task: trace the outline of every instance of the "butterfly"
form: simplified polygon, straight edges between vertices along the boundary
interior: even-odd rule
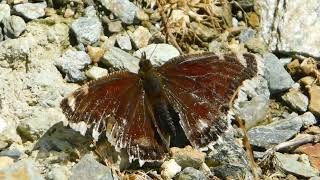
[[[170,140],[177,136],[178,125],[192,146],[196,148],[202,148],[217,140],[228,128],[227,115],[237,94],[238,89],[244,80],[254,77],[257,73],[257,62],[254,55],[247,53],[240,55],[231,54],[217,55],[209,53],[194,55],[185,55],[173,58],[159,67],[154,67],[144,54],[139,63],[140,68],[138,74],[126,71],[119,71],[86,84],[62,100],[61,107],[66,117],[74,129],[78,129],[84,135],[88,128],[92,128],[92,135],[96,140],[100,135],[104,134],[117,151],[125,148],[131,160],[135,159],[147,161],[163,160],[170,145]],[[172,117],[174,112],[178,117]]]

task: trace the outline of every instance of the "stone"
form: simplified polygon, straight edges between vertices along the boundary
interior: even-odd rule
[[[6,156],[12,158],[16,160],[21,159],[25,157],[25,152],[24,154],[25,149],[26,148],[21,145],[14,142],[14,143],[10,145],[10,147],[6,149],[1,151],[0,154],[0,156]]]
[[[302,118],[296,115],[293,117],[288,117],[288,119],[284,119],[276,121],[273,122],[267,125],[263,125],[252,128],[247,133],[249,138],[250,144],[259,147],[265,148],[267,149],[280,143],[284,142],[288,140],[297,134],[302,126]]]
[[[313,125],[317,124],[318,121],[317,120],[315,116],[310,112],[305,112],[304,114],[300,115],[301,118],[303,122],[303,126],[306,128]]]
[[[256,31],[250,28],[249,28],[242,30],[239,36],[239,39],[240,43],[245,43],[247,42],[256,35]]]
[[[315,78],[311,76],[306,76],[302,78],[298,81],[301,83],[301,84],[305,86],[305,87],[310,86],[315,82]]]
[[[308,155],[310,162],[311,165],[319,171],[320,171],[320,155],[319,153],[320,149],[320,145],[319,143],[313,144],[309,143],[301,146],[296,149],[295,152]]]
[[[70,175],[71,175],[71,173],[69,169],[65,166],[55,165],[54,167],[50,168],[50,170],[47,176],[48,179],[53,180],[68,180]]]
[[[132,24],[134,22],[135,16],[137,12],[139,9],[136,5],[128,0],[99,0],[99,1],[102,5],[103,6],[110,11],[116,16],[124,23],[128,24]]]
[[[100,47],[95,47],[89,46],[87,47],[88,53],[88,54],[93,63],[98,63],[101,59],[103,56],[105,52],[105,49]]]
[[[110,47],[105,53],[102,59],[101,60],[102,63],[108,66],[112,66],[119,69],[126,69],[130,71],[130,72],[137,73],[139,68],[139,64],[138,66],[140,60],[138,58],[134,57],[130,54],[124,51],[119,48],[115,47]]]
[[[149,41],[152,36],[148,29],[142,26],[140,26],[133,32],[132,37],[133,41],[138,48],[142,48],[147,46],[149,42]]]
[[[260,95],[255,97],[249,101],[245,101],[240,103],[239,108],[239,117],[245,122],[245,126],[247,130],[248,129],[259,124],[260,123],[265,119],[268,113],[270,103],[268,98],[263,95]]]
[[[106,69],[95,66],[93,66],[93,67],[86,71],[87,78],[88,76],[90,79],[97,80],[97,79],[108,75],[108,70]]]
[[[300,63],[298,59],[294,59],[294,60],[289,63],[288,62],[287,68],[290,74],[293,75],[299,73],[301,71],[300,67]]]
[[[147,59],[151,59],[150,60],[153,65],[157,65],[159,66],[171,59],[180,55],[179,51],[173,46],[168,44],[151,44],[147,46],[143,48],[142,48],[135,52],[134,53],[133,55],[139,58],[141,58],[141,53],[143,52],[147,53],[146,54]]]
[[[112,21],[108,22],[108,31],[112,33],[114,33],[121,32],[123,29],[121,21]]]
[[[165,179],[172,179],[175,175],[181,171],[181,166],[180,166],[176,163],[174,159],[170,159],[169,161],[165,161],[161,166],[162,171],[161,172],[161,176]]]
[[[283,57],[285,58],[281,58],[279,59],[281,64],[285,67],[292,61],[292,58],[290,57]]]
[[[303,60],[300,66],[300,67],[302,71],[305,75],[311,75],[315,73],[316,70],[317,72],[317,61],[315,59],[311,58],[307,58]]]
[[[97,17],[80,17],[80,18],[76,20],[72,23],[71,28],[72,31],[75,35],[78,42],[78,43],[82,43],[86,45],[95,45],[99,40],[102,33],[102,25],[100,21]]]
[[[281,96],[284,101],[292,108],[296,111],[301,112],[306,112],[308,107],[309,101],[307,96],[303,94],[300,90],[292,88],[287,93],[282,96]]]
[[[0,24],[4,18],[6,18],[10,17],[10,6],[7,4],[0,4]]]
[[[10,157],[6,156],[0,156],[0,170],[10,166],[13,164],[14,164],[14,159]]]
[[[4,31],[4,35],[9,38],[16,38],[20,36],[25,30],[26,28],[26,24],[22,18],[18,16],[10,16],[10,17],[3,19],[2,22],[4,26],[3,31]]]
[[[173,147],[170,149],[171,158],[175,160],[182,168],[189,167],[199,168],[204,161],[205,159],[206,154],[200,151],[194,149],[190,146],[186,146],[185,148],[181,148]]]
[[[320,117],[320,86],[314,85],[313,87],[312,85],[308,91],[310,99],[309,109],[315,116]]]
[[[205,176],[202,172],[194,168],[190,167],[187,167],[176,176],[178,177],[174,179],[179,180],[205,180],[209,179],[209,178]]]
[[[293,79],[291,77],[289,74],[280,63],[278,58],[274,55],[270,53],[268,53],[263,55],[264,60],[265,64],[265,76],[268,82],[269,89],[272,95],[273,94],[281,92],[282,92],[290,88],[294,83]]]
[[[219,33],[215,30],[206,26],[201,23],[197,22],[191,22],[190,25],[191,31],[192,31],[200,38],[204,41],[208,41],[218,37]]]
[[[69,82],[79,82],[85,80],[85,76],[84,76],[83,72],[81,72],[87,65],[91,64],[91,60],[89,56],[89,55],[82,51],[77,51],[69,50],[66,52],[57,60],[55,65],[56,65],[59,70],[66,74],[66,75],[65,79]]]
[[[44,179],[37,168],[35,163],[34,161],[29,159],[25,159],[17,162],[12,165],[7,167],[0,170],[0,173],[1,179],[7,180],[22,179],[42,180],[44,180]]]
[[[208,46],[209,46],[208,48],[209,52],[212,52],[216,54],[223,54],[228,52],[227,44],[222,42],[220,42],[216,40],[212,40],[209,44]]]
[[[96,11],[93,5],[89,5],[91,6],[86,7],[84,11],[84,16],[87,17],[95,17],[97,12]]]
[[[115,176],[112,172],[111,168],[105,166],[101,164],[94,159],[93,155],[89,154],[88,154],[81,158],[81,159],[77,164],[72,167],[71,171],[72,175],[69,178],[69,180],[86,180],[90,179],[91,180],[110,179],[110,180],[114,179],[114,175]]]
[[[313,176],[317,176],[319,175],[319,171],[314,168],[310,166],[310,164],[305,163],[299,159],[301,159],[301,156],[294,154],[284,154],[277,152],[275,154],[275,158],[278,163],[277,164],[282,170],[288,173],[300,176],[306,178],[312,177]]]
[[[21,16],[28,20],[31,20],[40,18],[45,16],[45,8],[47,7],[46,3],[24,3],[22,4],[14,5],[13,8],[17,15]]]
[[[269,52],[268,49],[267,44],[259,37],[254,37],[250,39],[245,43],[245,47],[251,51],[255,53],[262,54]]]
[[[265,1],[260,1],[255,4],[255,8],[260,15],[261,25],[261,35],[268,44],[271,51],[277,50],[282,53],[292,53],[301,54],[319,58],[320,56],[319,44],[316,42],[319,37],[320,22],[316,20],[318,19],[318,8],[320,2],[316,0],[312,0],[307,3],[297,0],[291,1],[289,2],[273,0],[267,0]]]
[[[122,33],[124,34],[118,34],[117,37],[117,43],[119,47],[123,50],[131,50],[132,48],[131,41],[129,35],[126,33]]]
[[[258,28],[260,26],[260,22],[259,17],[255,12],[250,12],[249,14],[248,12],[249,19],[248,17],[248,22],[250,26],[254,28]]]
[[[72,9],[68,8],[67,8],[64,13],[63,17],[68,18],[70,18],[74,16],[75,14],[75,13]]]
[[[139,9],[136,14],[137,19],[139,19],[141,21],[148,21],[149,20],[149,16],[144,10],[140,9]]]

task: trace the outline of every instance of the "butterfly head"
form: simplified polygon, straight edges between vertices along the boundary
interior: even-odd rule
[[[139,63],[139,75],[143,77],[145,73],[146,73],[150,72],[153,68],[152,64],[151,64],[150,60],[147,59],[146,56],[145,52],[143,52]]]

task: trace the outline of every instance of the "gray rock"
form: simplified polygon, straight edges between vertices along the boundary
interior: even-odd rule
[[[317,120],[315,116],[310,112],[305,112],[304,114],[300,115],[301,120],[302,118],[303,126],[307,128],[308,127],[317,123]]]
[[[91,59],[90,59],[89,55],[82,51],[76,51],[68,50],[67,52],[63,54],[63,56],[56,61],[56,65],[58,69],[60,69],[63,73],[67,74],[66,75],[65,79],[69,82],[77,82],[85,80],[85,76],[83,72],[81,72],[85,67],[91,63]]]
[[[245,43],[247,42],[256,35],[256,31],[250,28],[246,28],[248,29],[244,29],[243,32],[242,30],[239,36],[239,39],[240,43]]]
[[[108,30],[112,33],[114,33],[121,32],[123,29],[121,21],[112,21],[108,22]]]
[[[279,59],[281,64],[285,67],[292,61],[292,58],[290,57],[286,58],[281,58]]]
[[[141,58],[141,53],[144,52],[146,53],[146,57],[152,62],[152,64],[160,66],[161,65],[167,61],[171,59],[180,55],[179,51],[173,46],[168,44],[151,44],[141,49],[140,49],[134,53],[134,56]]]
[[[141,48],[147,46],[149,41],[152,36],[148,29],[142,26],[140,26],[133,32],[132,37],[133,41],[138,48]]]
[[[262,38],[258,36],[259,37],[254,37],[250,39],[245,43],[245,47],[252,52],[260,54],[263,54],[269,52],[268,50],[268,46],[267,45],[263,40]]]
[[[93,5],[86,7],[84,11],[84,13],[85,17],[95,17],[96,15],[96,11]]]
[[[22,32],[24,32],[26,28],[26,24],[23,19],[17,16],[10,16],[10,17],[3,19],[4,31],[4,35],[9,38],[16,38],[20,36]]]
[[[284,1],[270,0],[265,1],[260,1],[256,3],[256,6],[261,18],[261,32],[262,36],[269,45],[269,46],[272,51],[276,50],[285,53],[297,53],[305,55],[306,54],[310,56],[316,57],[320,57],[319,43],[317,41],[319,38],[319,34],[320,22],[318,21],[318,17],[319,13],[318,9],[320,2],[316,0],[312,0],[307,3],[302,2],[297,0],[288,2]]]
[[[320,180],[320,177],[319,176],[316,176],[309,178],[309,180]]]
[[[207,154],[206,159],[206,164],[219,165],[214,168],[211,168],[211,170],[215,175],[219,174],[218,178],[224,179],[228,176],[236,179],[240,176],[240,177],[244,177],[252,179],[252,175],[250,171],[249,161],[248,160],[245,151],[239,146],[235,142],[233,133],[234,129],[231,128],[230,131],[222,136],[223,141],[217,141],[210,150]],[[222,171],[222,170],[226,173],[218,173]]]
[[[114,178],[114,176],[112,172],[111,168],[105,166],[96,161],[92,155],[88,154],[81,158],[81,159],[77,164],[73,166],[71,172],[73,173],[72,174],[69,179],[72,180],[89,180],[87,179],[94,180],[102,180],[100,179],[113,180]]]
[[[219,33],[215,30],[204,25],[198,22],[194,22],[196,21],[190,23],[190,27],[194,33],[196,33],[199,37],[200,38],[205,41],[211,40],[212,39],[218,37]]]
[[[17,160],[21,158],[23,158],[23,156],[26,156],[24,152],[25,150],[23,146],[16,143],[14,143],[10,145],[10,147],[2,151],[0,151],[0,156],[7,156],[16,160]]]
[[[135,16],[137,12],[139,9],[137,6],[128,0],[99,0],[102,5],[103,6],[114,14],[124,23],[128,24],[132,24],[135,18]]]
[[[10,6],[7,4],[0,4],[0,24],[4,18],[6,18],[10,17]]]
[[[20,4],[13,6],[13,10],[17,13],[16,14],[25,18],[28,20],[38,19],[39,18],[45,16],[45,8],[47,7],[46,3],[22,3],[24,4]]]
[[[176,178],[174,179],[179,180],[203,180],[210,179],[208,178],[200,171],[191,167],[188,167],[186,168],[178,174]]]
[[[0,170],[1,178],[6,180],[9,179],[16,179],[12,177],[16,177],[19,179],[25,179],[40,180],[44,180],[36,166],[35,162],[33,160],[28,159],[24,160],[19,161],[12,165],[6,168]]]
[[[263,95],[261,95],[254,97],[252,100],[240,103],[239,108],[239,117],[243,120],[245,121],[245,125],[247,129],[248,129],[259,124],[260,123],[266,118],[269,108],[269,99]]]
[[[2,27],[0,27],[0,42],[3,41],[4,37],[3,33],[2,32]]]
[[[186,146],[185,148],[181,148],[173,147],[170,149],[170,153],[173,160],[174,159],[182,168],[189,167],[199,168],[200,167],[203,162],[204,164],[205,156],[206,154],[200,151],[194,149],[190,146]]]
[[[319,175],[319,171],[314,168],[308,163],[304,163],[304,162],[299,159],[301,159],[300,155],[294,154],[284,154],[277,152],[275,154],[275,158],[278,163],[276,163],[281,169],[287,173],[293,174],[301,177],[308,178],[313,176],[317,176]]]
[[[212,40],[209,44],[208,50],[210,51],[208,52],[212,52],[216,54],[223,54],[228,52],[227,44],[222,42],[220,42],[216,40]]]
[[[260,147],[266,148],[267,149],[273,146],[286,141],[288,140],[297,134],[302,126],[302,119],[298,116],[297,116],[293,118],[289,117],[288,119],[275,121],[267,125],[258,126],[253,128],[248,131],[248,135],[250,143],[255,146]]]
[[[290,88],[294,83],[290,75],[284,68],[281,64],[278,58],[274,55],[270,53],[268,53],[263,55],[263,57],[265,61],[265,76],[268,82],[269,89],[271,93],[272,94],[285,91],[286,90]]]
[[[91,68],[87,71],[86,70],[86,75],[91,79],[95,80],[104,76],[108,75],[108,70],[106,69],[95,66],[94,66]]]
[[[75,35],[78,42],[78,43],[82,43],[86,45],[91,45],[95,44],[99,41],[101,33],[102,33],[102,25],[100,21],[97,17],[80,17],[80,18],[73,22],[71,26],[71,29]]]
[[[295,110],[299,112],[303,112],[307,111],[307,109],[309,102],[308,97],[301,92],[300,90],[294,89],[293,88],[288,91],[290,92],[288,92],[282,96],[282,99],[288,104]]]
[[[126,33],[122,33],[124,34],[118,34],[117,37],[117,43],[120,48],[124,50],[131,50],[132,48],[131,41],[129,35]]]
[[[58,165],[56,165],[50,169],[50,171],[47,176],[47,179],[54,180],[68,180],[68,179],[71,174],[71,173],[67,167]]]
[[[139,68],[138,63],[139,65],[139,59],[124,51],[119,48],[114,47],[110,47],[105,53],[101,61],[103,63],[110,66],[110,65],[116,68],[121,69],[126,69],[130,71],[131,72],[137,73]]]

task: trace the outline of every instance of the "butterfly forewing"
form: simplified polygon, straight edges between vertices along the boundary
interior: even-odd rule
[[[150,160],[160,160],[164,158],[164,148],[158,144],[150,115],[147,110],[144,93],[140,80],[137,74],[126,72],[119,72],[93,82],[89,83],[73,93],[61,102],[61,106],[69,121],[75,123],[83,122],[87,125],[93,127],[93,138],[103,132],[105,132],[109,141],[117,148],[115,149],[127,148],[128,154],[135,159]]]
[[[257,69],[257,65],[254,56],[247,54],[244,55],[242,61],[234,55],[219,56],[210,53],[206,54],[189,56],[181,56],[170,61],[157,69],[162,76],[164,92],[169,102],[179,114],[180,118],[180,123],[192,145],[196,147],[202,147],[217,139],[219,135],[227,129],[226,115],[229,108],[229,105],[237,91],[238,88],[244,80],[255,76]]]

